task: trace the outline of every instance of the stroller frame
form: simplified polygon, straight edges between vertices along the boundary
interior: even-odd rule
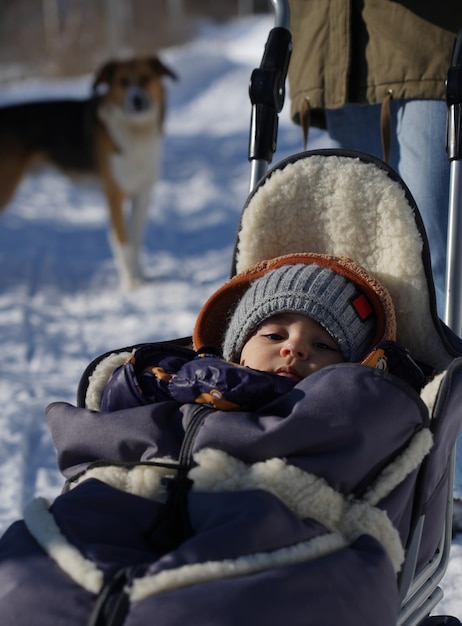
[[[425,514],[420,515],[414,529],[407,549],[405,562],[399,577],[400,606],[397,626],[414,626],[435,623],[436,619],[427,617],[444,596],[443,590],[439,585],[444,576],[449,562],[452,537],[452,513],[453,507],[452,500],[454,465],[455,455],[453,451],[448,462],[448,476],[445,521],[442,531],[440,543],[432,559],[416,574],[417,563],[425,520]],[[454,626],[461,623],[455,618],[450,618]],[[445,616],[437,619],[446,620],[440,623],[448,623]]]

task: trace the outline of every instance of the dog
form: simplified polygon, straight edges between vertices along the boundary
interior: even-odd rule
[[[109,213],[109,239],[122,285],[128,288],[134,288],[143,282],[140,258],[151,191],[159,175],[163,124],[166,104],[165,91],[162,80],[166,76],[176,81],[178,76],[155,55],[122,61],[112,60],[105,63],[95,74],[91,96],[84,100],[54,100],[30,102],[0,107],[0,209],[6,207],[23,177],[31,167],[44,162],[55,166],[70,177],[80,174],[97,176],[106,197]]]

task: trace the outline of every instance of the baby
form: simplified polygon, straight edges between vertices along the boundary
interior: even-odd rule
[[[324,367],[345,361],[358,361],[373,347],[377,326],[377,315],[367,294],[371,287],[361,286],[337,272],[343,267],[331,258],[329,266],[318,265],[322,261],[326,263],[327,259],[324,255],[311,263],[285,264],[269,271],[252,282],[239,301],[231,316],[223,341],[223,353],[225,358],[259,370],[273,372],[299,380]],[[391,300],[381,285],[380,290],[390,316],[394,316]],[[300,260],[314,260],[303,256]]]
[[[394,308],[389,292],[373,277],[351,259],[321,254],[304,254],[300,253],[265,261],[234,277],[212,295],[201,310],[194,330],[193,343],[196,352],[170,344],[148,344],[136,350],[122,367],[115,371],[103,392],[102,411],[108,411],[172,399],[182,403],[206,403],[222,410],[257,407],[289,391],[304,378],[325,367],[345,362],[360,362],[387,370],[394,369],[417,388],[422,384],[422,373],[403,348],[395,343],[396,331]]]

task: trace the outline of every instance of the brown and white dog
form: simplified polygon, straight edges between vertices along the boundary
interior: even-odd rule
[[[131,288],[143,282],[139,256],[143,240],[151,190],[159,174],[165,101],[165,91],[161,80],[165,75],[176,80],[176,75],[156,56],[120,61],[108,61],[96,74],[93,84],[93,95],[85,100],[54,100],[29,102],[0,108],[0,208],[4,208],[9,202],[22,178],[31,166],[41,161],[57,166],[61,171],[71,176],[81,173],[95,175],[100,181],[107,200],[110,219],[110,242],[123,286]]]

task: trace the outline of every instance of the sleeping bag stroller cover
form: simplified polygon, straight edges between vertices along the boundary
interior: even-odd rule
[[[117,410],[101,410],[102,392],[110,375],[148,354],[161,367],[173,358],[175,371],[186,371],[196,359],[194,350],[170,344],[150,344],[134,351],[117,351],[100,360],[88,382],[85,407],[58,402],[47,407],[47,418],[66,484],[62,494],[51,504],[40,498],[30,502],[22,519],[11,526],[0,541],[0,613],[3,626],[95,625],[199,624],[204,625],[313,625],[326,624],[391,626],[396,623],[399,603],[397,582],[413,520],[416,485],[424,459],[436,459],[428,486],[418,494],[425,501],[434,500],[446,471],[445,462],[460,427],[462,399],[459,343],[433,316],[432,283],[425,262],[425,238],[416,227],[413,203],[403,185],[378,166],[356,157],[306,153],[274,169],[250,198],[244,211],[236,248],[238,272],[262,260],[299,251],[351,256],[387,286],[396,304],[398,340],[419,360],[436,369],[436,377],[420,393],[394,374],[356,363],[343,363],[322,369],[297,383],[285,380],[268,396],[268,376],[252,379],[252,398],[231,407],[165,398],[162,402],[133,404]],[[184,375],[182,392],[196,394],[190,387],[205,380],[216,356],[211,355],[193,380]],[[268,249],[260,218],[278,233],[278,242]],[[271,221],[280,208],[293,228],[282,231]],[[338,200],[339,185],[333,183],[333,173],[348,189],[355,199]],[[435,537],[430,532],[427,544],[430,555]],[[358,211],[357,228],[347,220]],[[336,212],[337,226],[334,230],[331,212]],[[389,234],[379,231],[389,221]],[[400,259],[391,254],[396,243]]]

